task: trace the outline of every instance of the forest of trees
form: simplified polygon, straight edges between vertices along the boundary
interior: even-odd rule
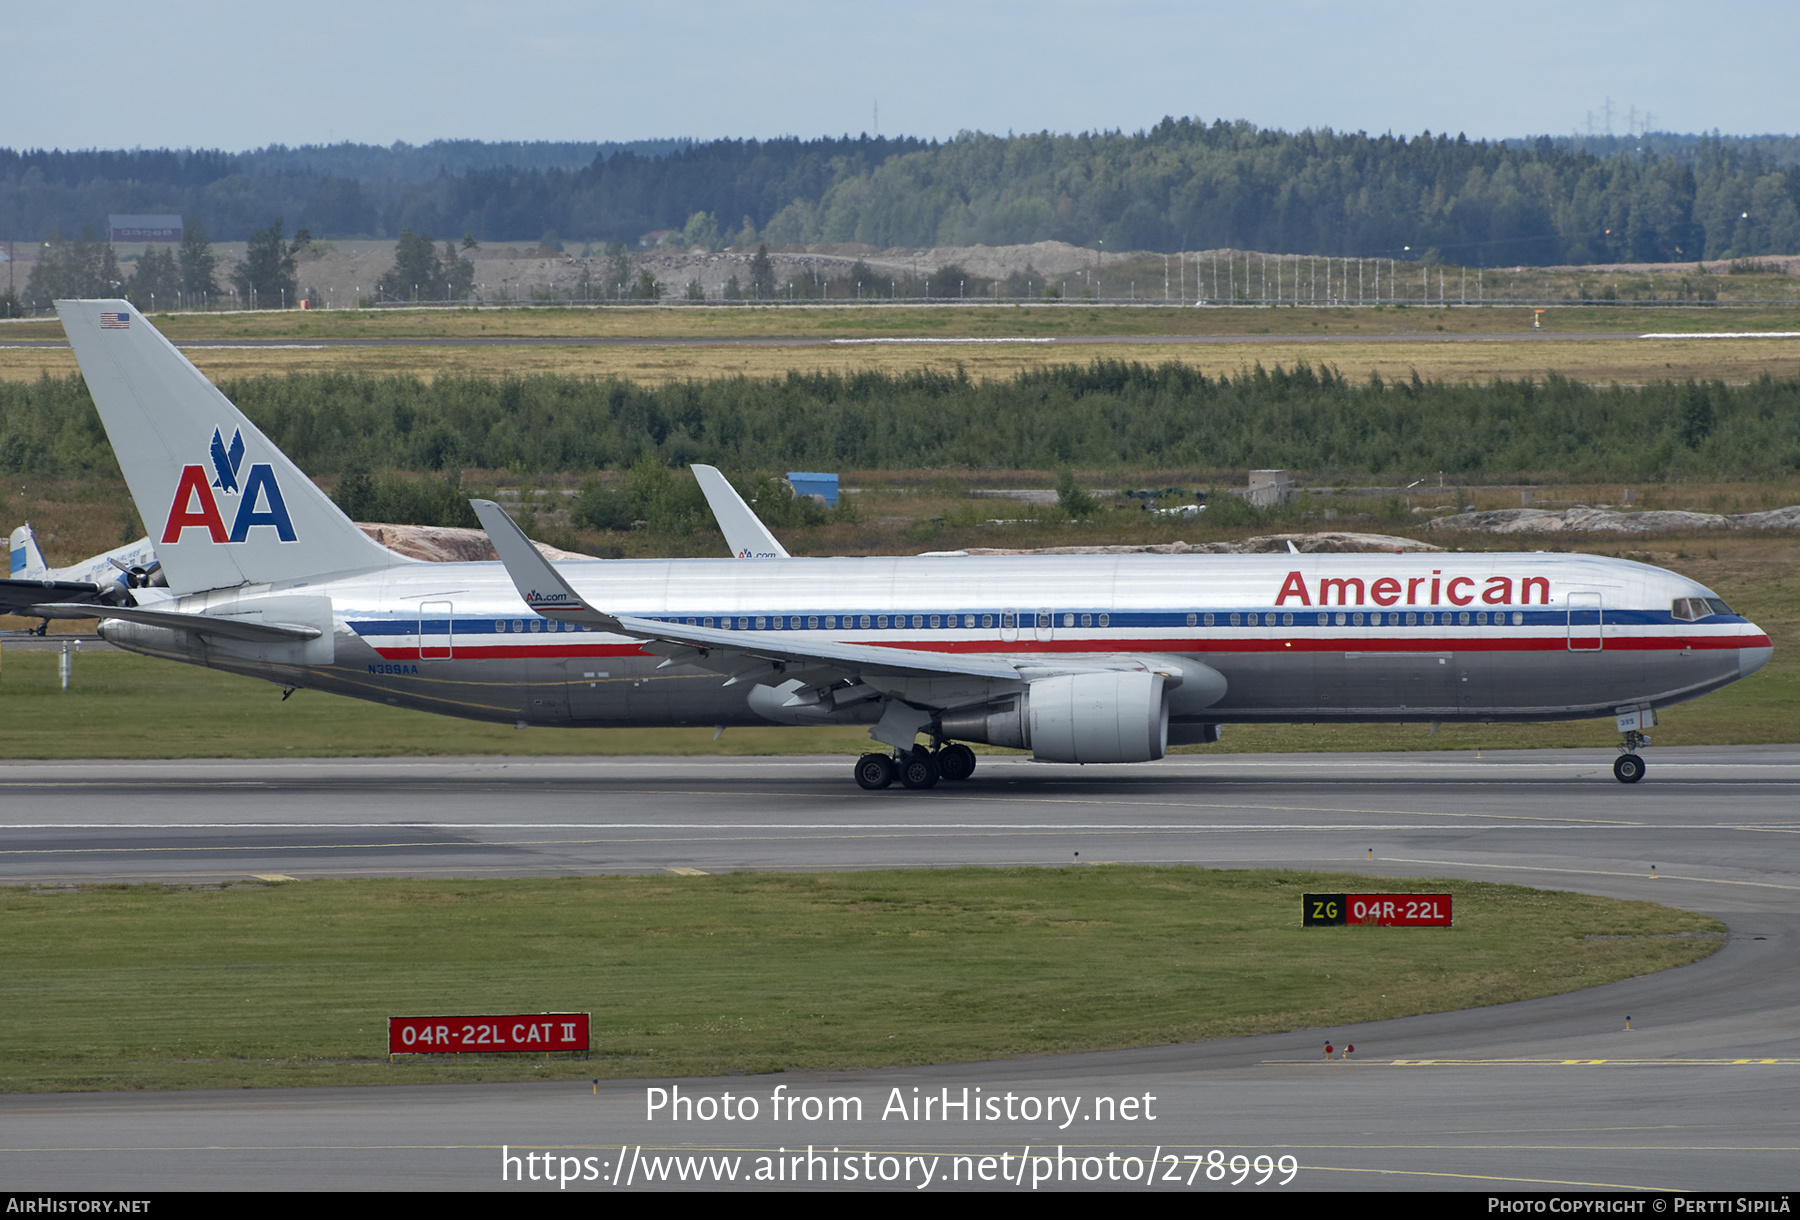
[[[1167,119],[1148,131],[998,137],[969,132],[945,143],[883,138],[736,140],[597,148],[588,164],[571,166],[586,145],[522,146],[510,155],[470,142],[446,143],[437,175],[420,181],[421,150],[363,148],[218,152],[0,152],[0,212],[25,240],[103,228],[107,213],[179,212],[199,220],[216,240],[244,240],[281,215],[321,237],[472,233],[487,241],[527,239],[550,229],[573,241],[635,243],[643,233],[669,228],[700,244],[864,242],[878,247],[1016,243],[1050,239],[1123,250],[1241,248],[1300,254],[1413,258],[1429,253],[1468,266],[1698,259],[1800,253],[1800,144],[1794,137],[1648,136],[1610,141],[1553,139],[1487,142],[1427,133],[1412,138],[1317,131],[1287,133],[1246,124]]]
[[[1315,477],[1413,479],[1426,472],[1489,478],[1669,479],[1785,476],[1800,466],[1800,378],[1599,388],[1560,378],[1469,384],[1352,382],[1326,369],[1300,367],[1214,378],[1185,365],[1102,361],[1021,372],[1013,378],[978,382],[960,374],[792,374],[780,379],[728,378],[661,385],[551,375],[503,378],[299,374],[227,380],[220,387],[298,466],[312,474],[500,469],[526,474],[629,469],[647,459],[670,468],[702,461],[729,469],[1097,468],[1300,469]],[[0,382],[0,473],[45,478],[116,475],[116,465],[82,380],[45,378],[29,383]]]

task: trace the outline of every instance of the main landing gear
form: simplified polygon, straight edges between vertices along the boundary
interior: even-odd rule
[[[1651,739],[1635,729],[1625,732],[1625,741],[1621,747],[1622,753],[1614,763],[1613,770],[1616,779],[1623,784],[1634,784],[1642,778],[1646,769],[1646,764],[1636,751],[1651,744]]]
[[[953,743],[931,751],[918,747],[892,756],[876,753],[864,754],[856,764],[854,772],[857,784],[866,791],[888,788],[897,778],[905,788],[922,790],[935,786],[940,780],[959,781],[968,779],[975,768],[976,757],[970,748],[959,743]]]

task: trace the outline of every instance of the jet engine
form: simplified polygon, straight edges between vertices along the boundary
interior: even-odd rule
[[[1031,750],[1038,760],[1081,763],[1136,762],[1158,760],[1166,752],[1169,714],[1163,674],[1138,671],[1109,671],[1048,677],[1031,682],[1019,696],[977,707],[945,713],[937,722],[942,737]]]

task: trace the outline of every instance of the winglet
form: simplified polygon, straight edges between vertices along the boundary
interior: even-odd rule
[[[494,502],[476,499],[471,504],[507,573],[527,606],[544,615],[615,631],[622,629],[617,619],[594,608],[575,592],[512,519]]]
[[[760,520],[717,468],[709,465],[693,464],[691,469],[735,557],[740,559],[787,558],[791,556]]]

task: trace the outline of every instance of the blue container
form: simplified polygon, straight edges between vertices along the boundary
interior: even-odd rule
[[[837,473],[789,472],[787,478],[798,496],[818,495],[822,496],[827,506],[833,508],[838,507],[838,477]]]

